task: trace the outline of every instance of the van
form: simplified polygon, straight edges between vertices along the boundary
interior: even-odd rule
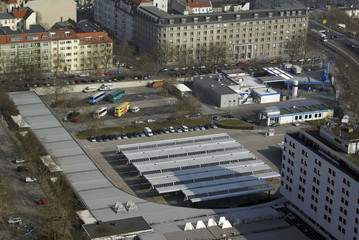
[[[106,91],[113,90],[114,86],[113,88],[113,84],[104,84],[97,90],[102,91]]]
[[[86,93],[89,92],[94,92],[98,89],[95,87],[87,87],[82,91]]]
[[[139,111],[141,109],[139,107],[135,106],[134,105],[131,109],[131,113],[132,111],[134,113]]]
[[[149,137],[152,136],[153,136],[153,132],[152,131],[149,127],[145,127],[144,130],[145,135]]]
[[[105,116],[107,113],[107,109],[106,107],[102,107],[93,112],[93,117],[96,119],[98,119]]]

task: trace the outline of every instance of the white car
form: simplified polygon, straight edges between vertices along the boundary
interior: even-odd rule
[[[131,112],[135,113],[133,112],[137,112],[141,109],[139,107],[135,106],[134,105],[131,109]]]
[[[35,182],[37,181],[37,179],[32,177],[26,177],[25,180],[26,183]]]
[[[175,128],[174,130],[173,126],[169,126],[168,129],[168,130],[170,133],[174,133],[175,132]]]
[[[21,218],[17,217],[11,217],[10,215],[8,222],[10,224],[20,224],[21,226],[22,222]]]
[[[155,122],[155,119],[149,118],[147,119],[146,120],[147,123]]]
[[[78,76],[83,77],[89,77],[89,73],[82,73]]]
[[[296,122],[293,122],[293,125],[297,127],[299,126],[299,122],[298,121],[294,121]]]
[[[25,160],[20,158],[16,158],[15,161],[16,164],[23,163],[27,162]]]

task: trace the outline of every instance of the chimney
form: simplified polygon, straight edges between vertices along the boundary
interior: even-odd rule
[[[63,17],[61,15],[60,22],[63,22]]]

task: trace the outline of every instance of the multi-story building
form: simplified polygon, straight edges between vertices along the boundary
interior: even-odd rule
[[[8,27],[12,30],[29,29],[31,24],[32,25],[36,24],[36,13],[32,9],[28,7],[23,7],[25,8],[17,8],[12,10],[14,11],[7,13],[0,13],[0,26],[4,27]]]
[[[13,31],[7,27],[0,28],[0,55],[1,53],[0,64],[1,68],[0,73],[4,74],[23,73],[28,74],[36,72],[43,72],[50,71],[50,38],[48,32],[44,28],[39,25],[32,25],[29,30],[23,31]]]
[[[82,21],[69,29],[53,29],[46,31],[41,25],[31,25],[29,30],[21,31],[13,31],[7,27],[0,28],[0,73],[4,74],[21,73],[21,74],[38,73],[49,71],[56,73],[63,72],[77,71],[107,69],[112,63],[112,54],[113,42],[104,31],[86,21]]]
[[[185,52],[185,56],[200,62],[203,54],[203,50],[207,51],[207,55],[212,55],[211,46],[221,46],[221,52],[226,52],[226,57],[227,61],[231,61],[259,59],[272,59],[278,57],[284,57],[288,56],[291,50],[289,46],[291,42],[299,40],[303,42],[305,38],[299,38],[306,35],[308,24],[308,12],[302,5],[296,4],[286,4],[280,1],[276,1],[276,4],[272,3],[272,8],[262,9],[243,10],[240,6],[236,5],[228,6],[226,2],[223,3],[221,12],[217,12],[201,14],[196,13],[192,14],[183,14],[167,13],[162,11],[157,8],[149,6],[141,6],[135,11],[134,20],[135,24],[134,33],[134,43],[140,51],[144,51],[154,55],[162,55],[156,51],[164,46],[174,52],[170,60],[178,62],[177,52]]]
[[[0,13],[12,12],[14,8],[15,9],[20,7],[24,7],[24,4],[25,0],[0,0]]]
[[[154,6],[162,11],[167,12],[168,8],[168,4],[167,0],[126,0],[122,1],[118,0],[96,0],[94,7],[94,20],[112,36],[118,40],[123,41],[129,42],[133,43],[133,30],[134,26],[133,17],[134,12],[140,5],[149,6]]]
[[[303,129],[296,133],[288,133],[285,135],[282,159],[281,175],[281,186],[280,191],[290,202],[289,207],[324,234],[331,239],[341,239],[354,240],[359,239],[359,154],[359,131],[351,126],[334,126],[326,125],[319,128],[311,128]]]

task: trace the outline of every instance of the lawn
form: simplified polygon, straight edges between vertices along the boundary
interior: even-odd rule
[[[224,119],[219,122],[225,125],[229,125],[234,126],[246,124],[244,122],[238,119]]]
[[[88,130],[82,131],[76,134],[76,137],[80,139],[85,139],[91,136],[97,136],[105,134],[106,135],[110,134],[114,134],[127,133],[140,130],[143,131],[144,127],[149,127],[153,130],[159,129],[163,129],[164,127],[175,126],[180,126],[185,125],[187,126],[203,124],[202,125],[208,124],[211,122],[211,118],[208,116],[202,116],[204,117],[188,118],[182,119],[172,120],[161,122],[147,123],[133,124],[121,127],[99,128],[98,129],[94,131]]]

